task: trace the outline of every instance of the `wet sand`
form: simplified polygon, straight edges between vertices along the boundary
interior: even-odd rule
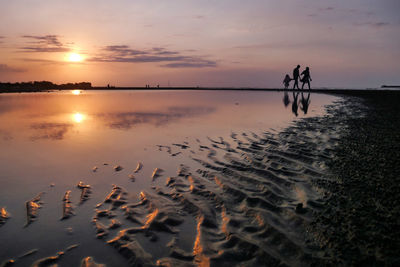
[[[335,152],[335,158],[328,164],[333,179],[326,183],[319,183],[320,187],[325,189],[329,194],[325,201],[323,209],[316,215],[314,220],[310,225],[310,230],[314,235],[325,252],[326,262],[331,265],[374,266],[400,266],[400,260],[400,172],[398,167],[400,163],[400,92],[373,92],[357,94],[358,99],[353,101],[361,101],[365,106],[355,110],[364,114],[361,118],[351,116],[342,118],[347,126],[344,137],[340,140]]]
[[[134,192],[118,184],[111,185],[108,192],[101,192],[84,181],[69,185],[73,189],[61,192],[59,196],[61,219],[67,221],[83,216],[82,212],[89,212],[93,238],[114,250],[109,257],[121,260],[116,264],[130,266],[270,266],[377,265],[394,265],[398,262],[399,236],[392,230],[398,228],[399,208],[399,175],[395,168],[399,161],[399,109],[396,105],[399,100],[399,93],[386,93],[381,97],[378,92],[365,95],[348,95],[327,106],[325,115],[301,118],[281,131],[233,132],[229,136],[213,137],[177,142],[155,144],[158,153],[174,159],[176,171],[172,174],[162,166],[148,166],[145,161],[130,166],[124,178],[135,186],[135,176],[144,175],[151,187],[141,190],[138,198]],[[81,266],[90,266],[103,263],[90,255],[83,244],[61,244],[64,249],[35,260],[34,266],[47,266],[55,263],[68,267],[68,258],[78,257],[75,251],[79,251]],[[41,203],[42,192],[26,203],[28,228],[40,224],[41,214],[51,203]],[[126,165],[88,166],[88,170],[97,174],[108,168],[111,173],[119,173],[128,168]],[[20,261],[42,252],[34,247],[20,254],[21,258],[11,256],[7,264]],[[2,211],[2,225],[12,223],[6,210]],[[102,194],[104,199],[95,205],[90,201]],[[72,234],[80,229],[67,229]],[[121,180],[109,180],[113,184]]]

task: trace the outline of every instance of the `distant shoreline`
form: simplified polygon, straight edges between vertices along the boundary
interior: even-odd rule
[[[68,91],[76,89],[77,90],[89,91],[98,90],[108,91],[121,90],[144,91],[174,91],[178,90],[187,91],[261,91],[276,91],[280,92],[284,91],[288,92],[319,93],[338,94],[353,95],[363,95],[371,93],[382,92],[400,92],[400,88],[394,87],[371,88],[361,89],[323,88],[297,90],[278,88],[243,88],[223,87],[219,88],[211,87],[156,87],[149,88],[143,87],[111,87],[113,88],[105,87],[93,87],[89,88],[59,89],[28,89],[26,90],[22,89],[14,90],[0,89],[0,93],[30,93],[43,92]]]

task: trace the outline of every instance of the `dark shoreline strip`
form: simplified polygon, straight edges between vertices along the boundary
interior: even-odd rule
[[[150,88],[142,87],[115,87],[111,88],[105,87],[99,87],[83,88],[77,87],[73,89],[77,89],[84,91],[91,91],[95,90],[106,91],[118,91],[122,90],[129,91],[197,91],[245,91],[252,92],[250,91],[263,92],[290,92],[294,91],[297,92],[334,94],[345,95],[358,96],[362,96],[374,94],[378,93],[382,94],[396,92],[400,92],[400,88],[375,88],[353,89],[331,88],[317,88],[309,90],[308,89],[300,90],[291,90],[293,89],[286,90],[282,88],[256,88],[244,87],[240,88],[230,87],[154,87]],[[4,89],[0,88],[0,93],[30,93],[47,92],[66,91],[71,91],[72,89],[23,89],[12,90]]]
[[[327,183],[321,186],[331,194],[322,212],[318,214],[316,220],[311,226],[312,230],[319,240],[323,249],[328,252],[328,264],[352,266],[400,266],[400,173],[399,169],[400,161],[400,92],[386,92],[382,94],[377,92],[363,95],[363,100],[367,108],[365,118],[345,118],[348,127],[346,136],[341,139],[335,153],[337,157],[330,162],[329,166],[334,175],[333,183]]]

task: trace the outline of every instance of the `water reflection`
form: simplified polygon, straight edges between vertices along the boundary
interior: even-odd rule
[[[159,134],[165,136],[169,135],[190,136],[203,133],[211,135],[226,131],[231,132],[231,129],[261,130],[276,126],[293,119],[291,112],[283,112],[282,101],[285,107],[292,106],[292,112],[298,117],[321,111],[321,103],[326,103],[327,96],[313,95],[313,108],[311,113],[310,107],[310,94],[306,92],[294,92],[286,91],[283,96],[277,92],[197,92],[153,91],[149,92],[133,91],[91,91],[71,90],[53,93],[17,94],[0,95],[0,142],[18,143],[23,140],[63,140],[69,143],[76,143],[76,140],[85,141],[91,137],[101,138],[105,140],[114,135],[130,136],[133,132],[128,132],[135,129],[135,138],[152,138]],[[154,131],[156,127],[163,127],[158,132]],[[122,130],[127,133],[118,133],[114,130]],[[272,114],[269,116],[263,116],[259,114]]]
[[[43,123],[35,123],[31,125],[31,129],[33,130],[33,135],[31,136],[31,140],[35,141],[36,140],[45,139],[56,140],[60,140],[64,139],[65,135],[73,128],[73,124],[67,123],[53,123],[45,122]]]
[[[75,121],[77,123],[81,123],[86,117],[86,116],[78,112],[74,114],[73,115],[73,121]]]
[[[292,111],[292,112],[296,117],[300,114],[298,113],[299,105],[300,103],[300,109],[303,111],[304,115],[307,115],[310,103],[311,103],[310,97],[310,93],[308,92],[306,96],[306,98],[303,92],[301,92],[301,98],[302,99],[298,99],[300,93],[298,92],[293,91]],[[284,106],[286,107],[291,103],[289,95],[287,91],[284,92],[283,100]]]
[[[297,118],[298,114],[298,97],[299,93],[297,91],[296,94],[293,90],[293,95],[292,110],[293,113]]]
[[[310,93],[308,93],[306,99],[304,96],[302,91],[301,96],[301,104],[300,109],[305,113],[303,114],[307,114],[310,103],[311,102],[310,97]]]
[[[83,92],[80,90],[72,90],[72,94],[75,95],[79,95]]]
[[[283,102],[286,108],[290,103],[290,101],[289,96],[287,91],[284,92]]]
[[[190,117],[194,117],[198,116],[205,115],[215,112],[216,109],[213,107],[177,107],[169,107],[167,110],[159,112],[125,112],[102,114],[98,114],[99,118],[105,121],[107,126],[113,129],[117,129],[128,130],[135,126],[139,124],[150,124],[156,126],[162,126],[171,123],[176,122],[181,119]]]

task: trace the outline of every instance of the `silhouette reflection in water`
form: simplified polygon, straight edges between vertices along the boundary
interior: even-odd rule
[[[297,91],[296,94],[293,90],[293,96],[292,109],[293,115],[294,113],[297,118],[298,115],[298,97],[299,93]]]
[[[305,93],[301,92],[301,98],[300,100],[298,99],[300,92],[297,92],[293,91],[292,111],[296,118],[299,114],[298,113],[299,105],[305,116],[308,112],[309,106],[311,102],[310,97],[310,93],[309,91],[305,97]],[[291,102],[288,92],[284,92],[283,101],[285,107],[287,107]]]
[[[284,92],[283,102],[286,108],[290,103],[290,99],[287,91]]]
[[[308,93],[306,99],[304,96],[303,91],[301,94],[301,104],[300,109],[304,112],[305,116],[307,114],[310,102],[310,93]]]

